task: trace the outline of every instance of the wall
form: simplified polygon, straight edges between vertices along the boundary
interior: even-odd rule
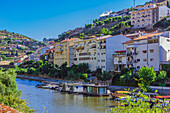
[[[122,35],[117,35],[106,39],[106,71],[113,71],[114,69],[114,60],[112,56],[114,52],[119,50],[123,50],[123,44],[121,43],[123,43],[130,40],[130,39]]]

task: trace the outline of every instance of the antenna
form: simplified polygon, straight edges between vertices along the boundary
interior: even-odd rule
[[[134,4],[134,9],[136,5],[135,4],[135,0],[133,0]]]

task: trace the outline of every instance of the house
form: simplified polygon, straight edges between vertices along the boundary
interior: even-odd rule
[[[89,69],[93,71],[94,71],[98,68],[101,68],[103,72],[104,71],[110,71],[114,70],[114,61],[112,57],[113,50],[114,51],[121,49],[119,48],[123,49],[123,45],[122,43],[126,41],[127,41],[131,40],[125,36],[121,35],[112,36],[110,35],[106,35],[108,36],[103,36],[95,38],[89,39],[84,40],[80,41],[74,43],[74,64],[78,64],[77,65],[81,63],[85,63],[89,65]]]
[[[120,53],[116,55],[115,54],[113,55],[115,63],[114,65],[118,65],[115,68],[116,71],[121,71],[121,70],[126,64],[126,68],[134,67],[138,70],[139,69],[143,66],[154,67],[152,68],[156,71],[158,71],[160,70],[162,65],[166,64],[170,64],[170,31],[166,31],[168,32],[153,33],[142,36],[139,37],[134,39],[133,42],[129,43],[125,42],[124,44],[126,44],[125,49],[123,52],[121,51],[115,53]]]
[[[1,46],[0,49],[2,50],[6,50],[6,47],[5,46]]]
[[[17,45],[16,44],[12,44],[11,47],[12,48],[17,48]]]
[[[15,61],[14,64],[14,65],[18,66],[24,62],[25,61],[20,60],[19,61]]]
[[[110,95],[108,91],[108,86],[102,85],[85,85],[83,86],[84,90],[83,88],[83,93],[90,96],[109,96]]]
[[[157,22],[158,21],[159,21],[169,14],[170,10],[167,6],[158,6],[155,4],[149,4],[142,6],[136,8],[139,10],[135,11],[132,11],[131,14],[131,24],[134,25],[134,28],[142,28],[151,26]]]
[[[81,40],[78,38],[70,38],[72,39],[67,39],[60,42],[56,42],[54,45],[55,49],[53,50],[55,51],[54,54],[54,64],[58,64],[56,65],[60,66],[64,63],[67,62],[67,67],[70,67],[74,62],[74,51],[73,46],[74,42],[79,41]]]

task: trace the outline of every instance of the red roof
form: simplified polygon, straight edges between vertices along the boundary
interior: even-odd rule
[[[163,98],[170,99],[170,95],[166,95],[168,96],[156,96],[153,98]]]
[[[70,39],[69,39],[61,41],[61,42],[70,41],[77,39],[78,38],[72,38]]]
[[[115,53],[119,53],[126,52],[126,50],[123,50],[119,51],[115,51]]]
[[[21,63],[24,62],[20,60],[18,61],[17,62],[17,63]]]

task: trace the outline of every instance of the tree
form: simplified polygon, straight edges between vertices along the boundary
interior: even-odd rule
[[[167,3],[167,7],[170,8],[170,5],[168,0]]]
[[[1,55],[0,57],[4,60],[3,61],[7,60],[7,57],[5,55]]]
[[[106,81],[111,79],[111,74],[108,72],[104,71],[102,74],[98,75],[97,76],[98,80],[99,80],[103,81],[101,82]]]
[[[138,73],[139,77],[139,81],[138,79],[139,83],[138,84],[140,88],[141,88],[143,92],[145,92],[149,91],[150,87],[149,89],[150,84],[156,80],[156,73],[153,69],[152,67],[150,67],[144,66],[140,68]]]
[[[15,96],[20,96],[21,95],[20,91],[17,90],[17,85],[15,79],[16,81],[16,74],[14,69],[9,69],[6,71],[4,72],[1,68],[0,73],[0,94],[5,95],[11,95],[11,94]]]
[[[80,35],[80,39],[83,39],[85,37],[84,33],[81,33]]]
[[[162,84],[162,91],[163,89],[163,83],[166,81],[168,81],[167,72],[165,71],[159,71],[159,73],[156,79],[156,80]]]
[[[106,35],[108,35],[109,31],[108,28],[102,28],[100,33]]]
[[[98,19],[94,19],[96,20],[93,20],[93,24],[94,23],[98,22]]]
[[[17,50],[15,56],[18,56],[18,52]]]

